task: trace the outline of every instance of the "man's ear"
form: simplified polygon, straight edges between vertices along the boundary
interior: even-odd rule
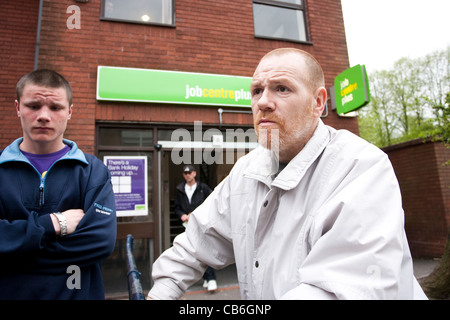
[[[73,109],[73,104],[69,106],[68,119],[69,121],[71,118],[71,117]]]
[[[320,117],[322,114],[324,110],[327,99],[327,92],[325,88],[323,87],[319,87],[316,91],[314,97],[314,99],[313,112],[316,117]]]
[[[16,101],[15,99],[15,106],[18,118],[19,116],[20,118],[20,104],[17,99]]]

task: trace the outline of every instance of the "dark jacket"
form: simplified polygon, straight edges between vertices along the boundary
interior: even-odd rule
[[[63,140],[72,149],[51,167],[43,178],[20,151],[19,146],[23,138],[19,138],[0,153],[0,299],[104,299],[104,289],[101,271],[101,260],[113,253],[116,237],[116,226],[115,203],[109,172],[102,162],[94,156],[83,153],[73,141]],[[57,238],[49,215],[54,212],[62,212],[69,209],[83,209],[85,214],[73,234]]]
[[[190,204],[185,191],[185,186],[186,182],[179,183],[176,188],[177,190],[174,202],[174,208],[175,212],[180,219],[183,214],[188,214],[192,212],[196,208],[211,194],[212,190],[207,184],[197,181],[197,186],[192,196],[191,202]]]

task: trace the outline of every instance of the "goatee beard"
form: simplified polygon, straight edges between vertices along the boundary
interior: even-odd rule
[[[269,150],[271,150],[277,155],[279,154],[280,142],[280,140],[279,129],[265,128],[261,128],[257,129],[258,143],[263,147]]]

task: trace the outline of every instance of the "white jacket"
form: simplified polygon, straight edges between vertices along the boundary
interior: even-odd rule
[[[186,289],[200,279],[207,265],[217,269],[236,263],[242,299],[417,299],[426,297],[413,275],[412,261],[404,229],[404,216],[399,186],[388,156],[377,148],[347,131],[334,129],[325,125],[320,121],[314,135],[301,152],[274,178],[277,168],[268,150],[259,147],[237,161],[229,175],[191,216],[186,232],[176,238],[173,246],[161,255],[153,265],[154,285],[148,296],[163,299],[176,299],[181,297]]]

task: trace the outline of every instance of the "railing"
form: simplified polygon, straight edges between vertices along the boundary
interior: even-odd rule
[[[140,275],[141,275],[136,266],[135,260],[133,254],[133,237],[130,233],[127,236],[126,253],[127,251],[127,274],[128,282],[129,300],[145,300],[145,296],[141,284],[140,279]]]

